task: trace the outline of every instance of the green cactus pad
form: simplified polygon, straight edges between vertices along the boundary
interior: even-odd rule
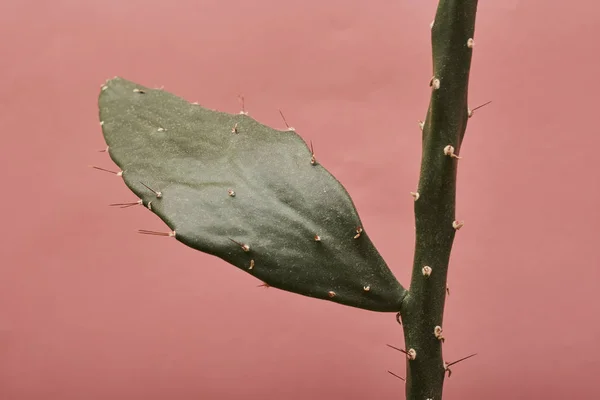
[[[352,201],[345,189],[313,156],[312,152],[299,135],[292,131],[278,131],[261,124],[244,113],[232,114],[207,109],[159,89],[150,89],[120,78],[114,78],[104,84],[99,98],[100,120],[111,158],[121,169],[125,184],[141,199],[143,204],[167,224],[177,240],[197,250],[219,257],[273,287],[358,308],[386,312],[398,311],[405,292],[373,245],[365,231]]]

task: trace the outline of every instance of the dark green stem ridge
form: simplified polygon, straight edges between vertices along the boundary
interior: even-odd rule
[[[455,205],[457,166],[462,142],[470,113],[467,100],[469,77],[473,45],[477,0],[440,0],[432,29],[433,75],[430,83],[432,92],[426,119],[423,124],[422,157],[419,184],[414,207],[416,224],[415,255],[410,288],[401,310],[406,349],[413,349],[417,356],[407,360],[406,398],[410,400],[441,399],[445,372],[441,335],[437,334],[443,325],[443,316],[446,294],[449,259],[456,231],[461,225],[455,219]]]
[[[382,312],[399,312],[406,291],[394,276],[372,243],[347,191],[320,163],[301,137],[294,131],[279,131],[259,123],[245,113],[231,114],[208,109],[159,89],[151,89],[121,78],[115,78],[104,83],[99,98],[100,120],[110,157],[121,168],[123,181],[141,200],[143,205],[167,224],[172,234],[165,234],[192,248],[218,257],[272,287],[353,307]],[[222,286],[224,302],[229,292],[225,283],[210,282]]]

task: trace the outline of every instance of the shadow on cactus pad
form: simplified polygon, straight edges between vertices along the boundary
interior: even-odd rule
[[[159,89],[150,89],[120,78],[114,78],[104,84],[99,98],[100,120],[111,158],[120,167],[125,184],[142,200],[142,204],[166,223],[175,239],[197,250],[219,257],[273,287],[358,308],[386,312],[398,311],[405,292],[373,245],[365,231],[352,201],[345,189],[318,161],[301,137],[293,131],[279,131],[261,124],[244,113],[230,114],[207,109]]]

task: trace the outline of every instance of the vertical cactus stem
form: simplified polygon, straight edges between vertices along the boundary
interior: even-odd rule
[[[282,111],[280,110],[278,110],[285,124],[288,131],[295,131],[295,128],[290,126],[287,121]]]
[[[236,195],[235,191],[231,190],[233,189],[228,189],[228,196],[233,197],[237,196]]]
[[[162,196],[162,192],[158,191],[154,189],[153,189],[147,185],[142,182],[140,182],[144,187],[154,193],[157,198],[161,198]]]
[[[249,252],[250,250],[250,246],[246,244],[238,242],[231,238],[229,238],[229,240],[236,244],[245,252]]]
[[[361,235],[363,231],[363,228],[359,226],[358,226],[355,231],[356,233],[353,238],[356,239],[360,238]]]
[[[442,342],[432,334],[435,326],[443,326],[443,318],[450,256],[456,232],[451,223],[455,221],[456,199],[456,180],[459,162],[447,162],[451,159],[458,159],[468,120],[468,90],[473,50],[468,47],[468,40],[475,38],[475,23],[478,0],[440,0],[431,28],[432,60],[433,68],[432,72],[430,100],[423,128],[420,175],[417,190],[421,197],[414,204],[416,233],[412,275],[409,293],[402,303],[401,311],[406,348],[416,349],[418,357],[407,362],[405,396],[407,400],[442,399],[445,374],[442,353]],[[425,277],[423,271],[425,265],[435,267],[435,272]]]

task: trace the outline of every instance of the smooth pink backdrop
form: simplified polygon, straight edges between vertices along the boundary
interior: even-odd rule
[[[261,122],[284,129],[278,108],[305,139],[313,141],[320,161],[343,182],[352,195],[372,239],[402,283],[409,282],[413,243],[412,191],[416,187],[420,157],[420,134],[417,123],[427,109],[431,68],[429,25],[436,8],[436,0],[279,1],[5,0],[0,2],[0,155],[2,228],[0,235],[0,400],[304,399],[403,399],[403,383],[386,373],[387,368],[404,376],[404,359],[384,344],[403,345],[402,333],[391,314],[370,313],[270,289],[257,288],[258,281],[218,259],[196,252],[173,240],[137,235],[136,229],[165,229],[160,221],[141,208],[111,209],[107,203],[136,200],[119,178],[86,168],[90,164],[111,168],[98,123],[96,102],[101,82],[115,75],[165,89],[202,104],[230,112],[239,112],[238,94],[244,94],[248,112]],[[471,120],[461,154],[457,217],[467,222],[456,238],[449,279],[451,293],[446,308],[444,353],[449,361],[477,351],[480,355],[458,366],[446,384],[445,399],[600,399],[599,241],[600,211],[598,96],[600,7],[596,1],[480,1],[470,95],[472,106],[493,100]]]

